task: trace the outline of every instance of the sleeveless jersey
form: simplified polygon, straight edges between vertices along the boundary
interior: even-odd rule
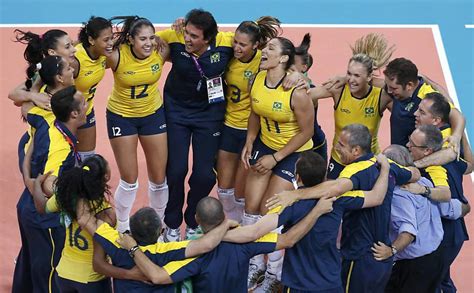
[[[75,85],[77,89],[83,93],[85,99],[88,103],[88,108],[86,114],[90,114],[93,108],[93,100],[96,90],[97,85],[103,78],[105,73],[106,67],[106,56],[101,56],[96,59],[92,59],[87,52],[82,43],[76,45],[77,53],[76,51],[75,56],[79,64],[79,72],[75,80]]]
[[[356,123],[364,125],[368,128],[372,138],[371,148],[372,152],[376,154],[380,152],[378,142],[378,130],[382,116],[380,113],[380,102],[381,88],[371,86],[367,95],[360,99],[353,97],[349,89],[349,86],[346,84],[343,89],[339,101],[334,110],[335,132],[333,143],[333,147],[331,153],[331,157],[338,163],[342,164],[338,153],[336,152],[334,147],[337,143],[343,128],[348,125]]]
[[[155,51],[148,57],[144,59],[140,59],[133,53],[130,45],[124,44],[119,47],[119,63],[114,73],[114,84],[112,93],[109,98],[107,109],[116,114],[126,117],[144,117],[153,114],[162,106],[163,102],[158,87],[158,81],[161,75],[164,62],[160,54]]]
[[[65,242],[59,263],[56,269],[60,277],[82,283],[95,282],[106,277],[94,271],[92,261],[93,263],[93,237],[86,231],[81,229],[76,220],[73,220],[66,228]],[[47,201],[47,209],[48,213],[59,212],[59,207],[58,207],[55,194]],[[110,203],[104,202],[98,211],[102,211],[110,207]]]
[[[227,90],[225,95],[227,100],[224,124],[227,126],[238,129],[247,129],[248,118],[250,114],[250,104],[248,84],[250,78],[258,72],[261,56],[261,51],[258,49],[252,59],[248,62],[244,62],[240,61],[236,58],[232,58],[228,66],[225,76],[225,81],[227,85]]]
[[[266,86],[266,78],[267,72],[263,71],[258,73],[254,81],[250,94],[252,98],[252,109],[256,114],[260,116],[260,137],[263,143],[272,149],[277,151],[281,149],[300,131],[296,117],[291,107],[291,99],[294,88],[285,92],[280,82],[275,88],[270,88]],[[299,152],[311,149],[313,144],[311,138],[296,151]]]

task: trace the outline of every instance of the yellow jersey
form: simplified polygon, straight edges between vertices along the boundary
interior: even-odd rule
[[[225,125],[233,128],[246,130],[247,128],[248,118],[250,114],[250,102],[249,79],[254,75],[258,73],[261,56],[261,51],[257,50],[251,60],[247,62],[242,62],[236,58],[232,58],[228,65],[225,75],[225,81],[227,85],[227,88],[225,96],[227,100],[225,118],[224,123]]]
[[[164,62],[160,54],[155,51],[148,57],[144,59],[139,59],[133,52],[131,46],[127,44],[124,44],[119,47],[119,63],[114,72],[114,84],[112,93],[109,98],[107,108],[110,111],[124,117],[144,117],[153,114],[162,106],[163,102],[158,87],[158,81],[161,75]]]
[[[92,59],[84,47],[82,43],[79,44],[75,46],[77,50],[75,54],[76,59],[79,64],[79,71],[75,79],[75,85],[77,89],[83,93],[85,99],[88,103],[87,115],[90,114],[93,108],[93,99],[95,95],[96,89],[97,86],[104,76],[106,68],[106,56],[101,56],[96,59]]]
[[[291,106],[291,98],[295,88],[285,91],[280,83],[274,88],[267,87],[266,82],[267,71],[261,71],[256,76],[251,89],[250,95],[252,99],[252,109],[256,114],[260,116],[260,137],[263,143],[270,148],[277,151],[282,149],[294,136],[300,132],[296,117]],[[310,138],[306,143],[301,146],[296,152],[304,151],[312,148],[313,144]]]
[[[60,277],[70,280],[82,283],[94,282],[104,279],[105,276],[95,272],[93,268],[93,237],[86,231],[81,229],[76,220],[73,220],[66,228],[65,243],[59,263],[56,269]],[[56,195],[53,195],[47,202],[46,209],[48,213],[59,212],[59,208],[57,204]],[[110,203],[104,202],[100,210],[101,211],[110,208]]]
[[[331,152],[331,156],[337,163],[342,164],[339,154],[336,152],[334,147],[337,143],[343,128],[348,125],[356,123],[364,125],[368,128],[372,137],[371,148],[372,152],[376,154],[380,152],[378,142],[378,130],[382,116],[380,112],[380,108],[381,88],[371,86],[367,95],[360,99],[353,97],[349,89],[349,86],[346,84],[343,89],[338,104],[335,105],[334,110],[335,132],[333,143],[333,147]]]
[[[41,108],[37,106],[33,106],[32,108],[28,110],[27,116],[26,118],[28,123],[28,127],[27,131],[30,138],[24,147],[24,152],[26,153],[32,141],[32,137],[35,135],[36,129],[45,126],[49,127],[54,123],[55,117],[52,111]],[[38,92],[42,93],[46,93],[46,85],[43,85]]]

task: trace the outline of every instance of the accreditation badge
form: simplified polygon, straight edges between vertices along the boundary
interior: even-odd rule
[[[207,79],[206,79],[208,98],[209,104],[222,102],[225,100],[224,95],[223,84],[221,76],[213,78]]]

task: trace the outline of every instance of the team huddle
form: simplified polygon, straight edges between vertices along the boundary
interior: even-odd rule
[[[240,23],[235,32],[220,32],[212,13],[194,8],[182,19],[177,19],[171,28],[156,32],[151,21],[137,16],[91,17],[82,27],[76,42],[63,30],[53,29],[39,35],[15,29],[17,41],[26,44],[27,80],[9,93],[29,127],[18,146],[19,166],[26,185],[17,206],[22,247],[16,261],[12,292],[263,292],[457,292],[449,269],[468,237],[464,216],[471,211],[462,186],[463,175],[473,170],[472,151],[464,133],[465,119],[442,87],[419,72],[415,64],[406,58],[390,59],[394,50],[380,34],[361,36],[353,46],[346,74],[330,78],[322,85],[314,85],[307,73],[314,61],[309,51],[312,36],[306,34],[298,47],[281,35],[280,20],[269,16]],[[113,70],[114,85],[107,102],[106,115],[108,135],[120,176],[113,198],[108,182],[112,174],[107,160],[96,152],[95,92],[107,69]],[[138,142],[144,151],[147,169],[149,205],[130,216],[138,189]],[[319,99],[333,98],[335,133],[329,157],[326,136],[317,119]],[[383,111],[389,110],[391,144],[381,151],[377,138]],[[172,62],[161,96],[158,84],[165,62]],[[192,167],[187,195],[185,189],[190,146],[192,150]],[[383,68],[384,79],[375,78],[373,72]],[[217,180],[217,198],[211,196]],[[181,234],[183,219],[187,227]]]

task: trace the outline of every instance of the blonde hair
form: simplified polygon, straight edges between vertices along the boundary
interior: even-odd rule
[[[396,48],[396,45],[388,46],[386,38],[382,34],[374,33],[370,33],[356,40],[353,46],[351,45],[350,47],[354,56],[350,61],[354,61],[359,62],[358,60],[352,60],[355,56],[359,55],[357,59],[367,59],[365,58],[361,58],[361,54],[364,54],[372,59],[372,67],[369,73],[380,68],[385,66],[389,61],[392,55]],[[367,65],[366,62],[361,62],[362,64]]]

